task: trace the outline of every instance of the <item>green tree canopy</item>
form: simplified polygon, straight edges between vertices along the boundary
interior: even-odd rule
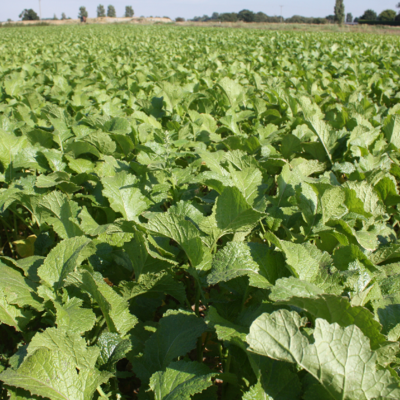
[[[353,21],[353,17],[351,13],[347,13],[346,18],[346,22],[348,23],[352,23]]]
[[[334,8],[335,20],[337,22],[340,24],[342,24],[344,23],[345,15],[345,9],[344,5],[343,0],[336,0],[336,3]]]
[[[67,19],[66,14],[63,12],[61,15],[61,20],[63,20]]]
[[[78,19],[79,18],[86,17],[86,18],[88,17],[88,13],[86,9],[86,7],[82,6],[79,9]]]
[[[372,21],[377,20],[377,13],[374,11],[370,9],[369,9],[364,12],[363,16],[360,17],[360,19],[365,20]]]
[[[110,17],[116,17],[116,11],[114,6],[110,5],[109,4],[107,11],[107,16]]]
[[[125,17],[133,17],[134,15],[134,11],[132,6],[126,6],[125,13]]]
[[[249,10],[245,9],[239,12],[237,17],[239,21],[250,22],[254,22],[255,16],[254,12],[253,12]]]
[[[379,14],[379,15],[378,19],[381,21],[392,21],[394,20],[396,16],[396,12],[394,10],[388,9],[383,11]]]
[[[226,13],[220,14],[219,19],[223,22],[237,22],[238,18],[238,14],[233,12],[231,13]]]
[[[98,4],[97,11],[97,16],[98,18],[103,17],[107,16],[106,15],[105,9],[104,6],[100,4],[99,6]]]
[[[24,9],[19,16],[23,21],[35,20],[39,20],[40,19],[36,12],[32,9]]]

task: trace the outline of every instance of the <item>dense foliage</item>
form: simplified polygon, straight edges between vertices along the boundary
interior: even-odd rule
[[[23,21],[31,21],[40,20],[40,19],[36,12],[32,9],[24,9],[19,16]]]
[[[400,277],[399,211],[400,143],[399,39],[356,35],[315,34],[126,25],[1,29],[0,62],[0,233],[2,253],[0,257],[0,362],[1,398],[66,400],[116,399],[225,399],[322,400],[399,399]]]

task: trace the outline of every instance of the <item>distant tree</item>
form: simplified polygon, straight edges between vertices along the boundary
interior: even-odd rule
[[[126,6],[125,13],[125,17],[133,17],[134,15],[134,11],[132,6]]]
[[[340,25],[344,23],[345,15],[345,9],[344,5],[343,0],[336,0],[336,3],[334,8],[335,20],[335,21],[339,23]]]
[[[378,19],[381,21],[394,21],[395,17],[396,17],[396,13],[394,10],[388,9],[380,13]]]
[[[365,20],[372,21],[377,20],[377,13],[374,11],[370,9],[369,9],[364,12],[364,13],[360,18],[361,20]]]
[[[79,11],[78,18],[81,19],[84,17],[88,18],[88,13],[86,9],[86,7],[82,6],[79,9]]]
[[[218,20],[219,18],[219,13],[215,12],[214,11],[210,19],[213,20]]]
[[[348,23],[352,23],[353,21],[353,17],[351,13],[347,13],[346,18],[346,22]]]
[[[67,19],[66,14],[63,12],[61,15],[61,20],[63,20]]]
[[[220,16],[219,17],[222,22],[237,22],[238,20],[238,14],[233,12],[231,13],[226,13],[220,14]]]
[[[114,6],[110,5],[109,4],[107,11],[107,17],[116,17],[116,11]]]
[[[35,20],[39,20],[40,19],[36,12],[32,9],[24,9],[19,16],[23,21]]]
[[[97,11],[97,16],[98,18],[103,17],[107,16],[106,15],[105,9],[104,6],[100,4],[99,6],[98,4]]]
[[[325,19],[331,22],[334,22],[335,20],[335,15],[329,15],[325,17]]]
[[[237,14],[237,16],[238,20],[246,22],[254,22],[255,16],[255,15],[252,11],[245,9],[241,11]]]
[[[185,18],[179,17],[175,18],[175,21],[178,22],[184,22],[185,20]]]
[[[56,13],[55,15],[54,13],[53,20],[58,20],[57,15],[56,17]]]
[[[255,14],[254,18],[254,22],[268,22],[269,16],[262,12],[259,12]]]

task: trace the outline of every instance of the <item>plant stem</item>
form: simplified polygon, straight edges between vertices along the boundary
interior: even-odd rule
[[[33,234],[38,235],[39,231],[36,231],[38,230],[32,228],[31,226],[27,224],[26,220],[22,217],[21,216],[16,210],[14,211],[13,209],[13,214],[30,230]]]
[[[100,385],[97,387],[97,389],[98,393],[103,397],[107,398],[106,394],[105,394]]]

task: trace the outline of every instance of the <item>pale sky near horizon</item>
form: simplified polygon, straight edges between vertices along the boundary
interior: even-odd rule
[[[261,11],[269,15],[280,15],[281,9],[279,5],[283,5],[282,13],[285,18],[295,15],[322,17],[333,14],[335,0],[223,0],[147,0],[140,2],[133,0],[109,0],[105,2],[101,0],[41,0],[42,18],[51,18],[55,13],[59,19],[63,11],[68,17],[77,18],[80,6],[86,6],[90,17],[95,17],[97,5],[102,3],[106,8],[109,3],[116,7],[117,16],[123,16],[126,5],[132,5],[136,16],[168,16],[172,18],[181,17],[188,19],[206,14],[210,15],[214,12],[237,12],[243,9],[248,9],[256,12]],[[382,0],[378,2],[373,0],[344,0],[346,12],[351,12],[355,18],[361,16],[366,9],[372,9],[379,13],[386,9],[392,9],[398,11],[395,7],[399,0]],[[22,10],[32,8],[39,14],[39,0],[16,0],[8,2],[3,0],[0,9],[0,21],[5,21],[10,18],[14,21],[19,20],[18,16]]]

